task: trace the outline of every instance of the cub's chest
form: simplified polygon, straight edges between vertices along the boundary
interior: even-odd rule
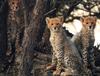
[[[52,34],[51,33],[50,40],[51,44],[54,45],[54,44],[57,45],[65,43],[64,42],[64,40],[63,35],[59,34],[54,34],[56,33]]]

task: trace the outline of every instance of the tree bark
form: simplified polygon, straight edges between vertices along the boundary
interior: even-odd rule
[[[18,75],[21,76],[30,76],[33,74],[31,72],[34,67],[33,66],[34,55],[35,51],[34,53],[35,50],[34,49],[37,44],[38,39],[37,41],[37,39],[40,28],[40,21],[43,15],[44,9],[43,11],[44,7],[44,2],[45,4],[44,0],[36,0],[36,3],[34,8],[32,12],[32,19],[29,25],[25,27],[24,36],[23,43],[22,47],[23,45],[23,52],[24,50],[23,55],[22,60],[23,58],[22,67],[22,73]]]

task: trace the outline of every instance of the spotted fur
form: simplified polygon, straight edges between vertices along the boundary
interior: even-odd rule
[[[19,5],[20,5],[20,0],[8,0],[8,6],[9,6],[9,13],[8,13],[8,19],[7,19],[8,51],[7,51],[7,55],[10,55],[12,53],[12,50],[14,50],[14,48],[17,48],[15,47],[15,43],[18,43],[17,39],[18,40],[19,37],[18,38],[17,31],[19,31],[17,30],[18,24],[19,23],[19,17],[16,15],[19,9]],[[17,41],[17,42],[16,42]]]

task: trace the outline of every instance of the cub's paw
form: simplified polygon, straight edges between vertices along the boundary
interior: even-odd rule
[[[61,70],[57,70],[53,72],[53,76],[60,76],[61,72]]]
[[[49,65],[51,64],[47,65],[46,70],[46,71],[51,70],[56,70],[56,65]]]

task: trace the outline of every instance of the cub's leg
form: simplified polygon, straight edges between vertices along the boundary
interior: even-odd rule
[[[53,72],[53,75],[55,76],[59,76],[63,68],[64,55],[63,48],[59,48],[61,49],[57,50],[56,56],[57,58],[57,62],[56,71]]]
[[[52,64],[48,65],[46,69],[47,70],[56,70],[57,60],[55,51],[53,51],[52,60]]]

